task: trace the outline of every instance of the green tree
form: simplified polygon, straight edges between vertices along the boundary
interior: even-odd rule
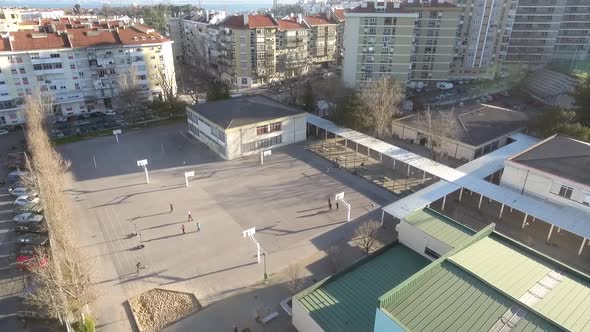
[[[226,99],[230,98],[228,86],[220,82],[216,82],[208,89],[206,97],[207,101],[214,101],[219,100]]]
[[[303,107],[305,111],[309,112],[313,112],[315,107],[315,95],[313,89],[313,88],[310,82],[307,82],[306,84],[304,93],[303,98]]]
[[[547,108],[538,116],[531,120],[529,127],[543,137],[547,137],[557,133],[567,135],[585,141],[590,141],[590,127],[584,125],[579,122],[576,122],[576,113],[574,112],[561,110],[553,108]]]
[[[80,14],[81,9],[81,5],[79,4],[75,4],[74,7],[74,11],[76,14]]]
[[[572,95],[575,99],[576,112],[578,120],[585,126],[590,126],[590,74],[584,81],[583,83],[577,86]]]
[[[332,120],[339,125],[353,129],[358,130],[363,130],[365,126],[362,120],[363,118],[362,113],[364,110],[363,106],[357,94],[353,93],[348,96],[344,98],[341,102],[337,104]]]

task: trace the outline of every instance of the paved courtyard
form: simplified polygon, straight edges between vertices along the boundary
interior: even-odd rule
[[[397,199],[393,194],[343,169],[331,168],[329,162],[305,149],[303,143],[275,150],[261,167],[257,157],[231,161],[222,161],[204,146],[184,134],[184,123],[126,133],[120,136],[118,145],[113,137],[103,137],[58,147],[65,157],[71,160],[73,180],[67,193],[75,203],[75,215],[79,222],[81,241],[97,269],[97,280],[102,294],[96,306],[99,316],[98,325],[101,331],[129,331],[132,327],[124,300],[146,290],[157,287],[194,293],[203,306],[207,306],[226,298],[237,291],[262,282],[265,264],[257,264],[255,246],[241,234],[244,229],[256,227],[256,238],[267,253],[267,269],[269,274],[280,271],[290,264],[327,249],[333,244],[349,240],[354,229],[360,221],[380,218],[379,207]],[[328,212],[327,199],[339,192],[345,192],[345,198],[352,206],[353,223],[346,223],[346,213],[341,204],[339,211]],[[135,163],[141,159],[148,159],[150,183],[146,184],[144,173]],[[137,229],[146,248],[134,249],[139,243],[139,237],[127,237]],[[185,188],[184,172],[195,170],[195,176]],[[219,323],[220,330],[229,330],[235,322],[229,320]],[[240,321],[238,326],[256,329],[251,315],[249,322]],[[273,321],[265,328],[274,330],[283,328]],[[137,262],[146,266],[137,276],[135,266]],[[187,222],[187,214],[190,209],[195,222]],[[185,225],[186,234],[182,234],[181,225]],[[171,202],[174,208],[172,213],[168,207]],[[195,231],[198,221],[201,231]]]

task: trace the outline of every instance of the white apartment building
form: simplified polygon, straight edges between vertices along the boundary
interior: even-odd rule
[[[306,139],[306,112],[281,103],[263,95],[251,95],[187,106],[187,117],[189,133],[207,146],[225,160],[230,160],[246,156],[259,154],[260,152],[293,143],[302,141]]]
[[[92,27],[73,27],[73,24],[59,26],[55,32],[23,31],[11,32],[4,37],[0,50],[0,125],[15,125],[24,121],[21,111],[25,96],[29,95],[38,89],[44,94],[52,96],[55,116],[68,116],[116,109],[114,100],[120,92],[120,80],[131,75],[141,91],[142,98],[149,100],[161,94],[162,90],[156,77],[162,70],[167,78],[174,77],[174,68],[171,41],[147,27],[132,23],[128,25],[112,22],[98,22]]]
[[[558,134],[544,140],[527,150],[507,160],[501,179],[500,185],[557,204],[569,206],[590,212],[590,143],[574,139],[563,135]]]

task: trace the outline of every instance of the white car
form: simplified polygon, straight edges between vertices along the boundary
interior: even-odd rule
[[[105,115],[110,116],[115,116],[116,114],[117,113],[111,110],[108,110],[104,112]]]
[[[7,135],[9,133],[8,130],[4,129],[0,129],[0,136]]]
[[[43,215],[31,213],[21,213],[13,218],[14,223],[15,222],[30,222],[28,221],[35,222],[40,222],[44,219]]]
[[[26,205],[29,204],[36,204],[40,202],[40,199],[37,197],[30,195],[23,195],[25,196],[20,196],[14,201],[13,205],[20,206]]]
[[[12,196],[23,196],[27,195],[34,196],[38,196],[38,193],[33,189],[25,187],[17,187],[11,190],[9,188],[9,192],[10,192]]]
[[[453,83],[445,82],[438,82],[437,84],[437,88],[441,90],[449,90],[453,88],[454,87]]]

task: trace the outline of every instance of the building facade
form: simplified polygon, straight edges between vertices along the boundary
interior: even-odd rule
[[[586,0],[519,0],[516,10],[515,18],[508,46],[506,60],[506,65],[525,65],[530,68],[540,67],[552,61],[574,61],[587,59],[590,48],[590,8]]]
[[[509,39],[516,12],[517,0],[500,0],[496,1],[474,0],[456,0],[456,5],[461,9],[459,20],[454,60],[451,69],[451,76],[458,79],[471,78],[493,78],[498,71],[501,63],[505,58]]]
[[[303,18],[303,20],[309,29],[308,47],[309,55],[313,63],[317,65],[321,65],[330,66],[335,65],[338,58],[337,38],[338,38],[339,23],[334,17],[331,19],[329,13],[321,13],[311,16],[307,16]]]
[[[308,37],[309,30],[304,26],[300,16],[287,19],[277,20],[279,27],[277,34],[276,57],[276,71],[280,79],[295,77],[306,74],[310,68],[311,64],[311,59],[308,52]]]
[[[543,141],[526,151],[507,160],[501,179],[501,185],[535,197],[555,203],[590,212],[590,177],[588,171],[588,165],[590,165],[590,143],[557,134]]]
[[[0,51],[0,125],[15,125],[24,121],[21,111],[25,96],[33,94],[37,89],[43,94],[51,96],[54,104],[54,114],[59,117],[112,110],[116,110],[116,100],[122,88],[121,81],[131,82],[139,88],[138,96],[147,101],[163,93],[158,77],[161,72],[171,82],[175,82],[173,57],[171,41],[145,26],[133,23],[129,25],[109,23],[110,28],[69,28],[65,26],[54,32],[24,31],[11,32],[4,39],[3,47]]]
[[[459,10],[456,6],[442,1],[433,2],[408,0],[404,2],[369,2],[345,12],[346,20],[344,38],[343,80],[348,86],[357,87],[378,77],[385,75],[391,76],[403,85],[411,81],[446,81],[449,77],[450,65],[453,59]]]
[[[205,144],[225,160],[230,160],[252,155],[256,155],[264,151],[301,141],[306,140],[306,113],[300,110],[292,108],[266,97],[259,95],[253,95],[206,103],[187,106],[187,116],[190,134]]]

